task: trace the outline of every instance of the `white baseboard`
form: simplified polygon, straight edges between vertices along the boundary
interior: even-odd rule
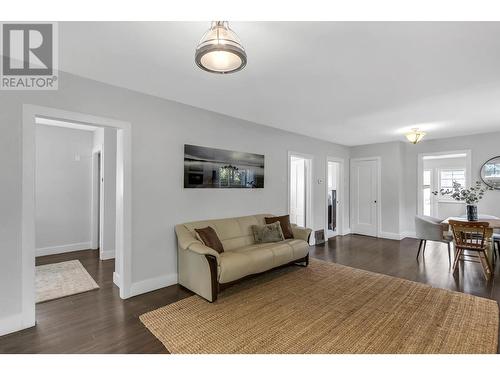
[[[346,228],[348,229],[344,229],[341,235],[346,235],[351,234],[351,228]]]
[[[104,251],[100,252],[100,259],[103,260],[114,259],[115,257],[115,250],[102,250]]]
[[[416,238],[416,236],[415,232],[409,231],[404,231],[400,233],[384,232],[380,233],[379,237],[389,239],[397,240],[401,240],[405,238]]]
[[[51,247],[37,248],[35,252],[36,256],[42,256],[69,252],[83,250],[91,249],[91,242],[80,242],[82,243],[77,243],[61,245]]]
[[[399,240],[401,239],[401,235],[399,233],[385,232],[380,232],[379,234],[379,238],[389,239],[394,240]]]
[[[21,330],[34,326],[34,324],[28,324],[24,321],[22,313],[0,318],[0,336],[1,336]]]
[[[406,232],[402,232],[400,237],[402,238],[400,239],[407,238],[416,238],[416,233],[413,231],[404,231]]]
[[[149,292],[158,289],[177,284],[178,280],[178,276],[175,272],[174,274],[164,275],[157,277],[136,282],[133,282],[130,289],[130,297]]]
[[[116,286],[120,288],[121,286],[121,282],[119,274],[115,272],[113,272],[113,282]]]

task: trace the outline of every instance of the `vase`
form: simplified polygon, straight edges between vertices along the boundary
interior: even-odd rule
[[[477,205],[473,205],[469,204],[466,206],[467,220],[470,221],[478,221],[478,216]]]

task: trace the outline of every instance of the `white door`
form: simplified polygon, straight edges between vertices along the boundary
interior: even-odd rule
[[[351,160],[351,231],[354,233],[372,236],[377,236],[378,232],[378,204],[377,200],[378,192],[378,160]]]
[[[290,162],[290,222],[296,224],[299,226],[306,226],[306,163],[305,159],[295,157],[291,157]]]

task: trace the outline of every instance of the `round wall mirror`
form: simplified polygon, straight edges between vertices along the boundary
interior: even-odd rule
[[[500,156],[495,156],[497,157],[492,158],[484,163],[481,169],[481,178],[485,184],[497,190],[500,190]]]

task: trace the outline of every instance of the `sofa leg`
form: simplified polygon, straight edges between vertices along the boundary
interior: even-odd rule
[[[216,301],[218,296],[219,286],[219,284],[217,278],[217,260],[215,256],[207,254],[205,254],[209,267],[211,276],[211,292],[212,298],[208,301],[212,303]]]
[[[304,267],[307,267],[309,264],[309,254],[308,254],[303,258],[299,259],[294,262],[294,264]]]

